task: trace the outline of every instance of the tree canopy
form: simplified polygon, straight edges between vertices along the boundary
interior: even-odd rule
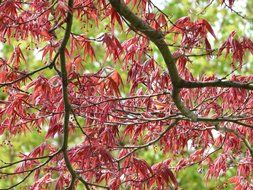
[[[146,0],[33,0],[29,1],[3,0],[0,3],[0,129],[0,178],[0,189],[88,189],[131,189],[135,190],[156,189],[226,189],[249,190],[253,189],[253,79],[252,73],[253,47],[252,35],[253,1],[219,0],[184,0],[180,2],[173,0],[164,1]]]

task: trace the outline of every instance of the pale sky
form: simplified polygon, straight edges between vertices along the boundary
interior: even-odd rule
[[[168,0],[153,0],[152,2],[158,7],[161,9],[163,9],[165,6],[167,1],[168,3]]]

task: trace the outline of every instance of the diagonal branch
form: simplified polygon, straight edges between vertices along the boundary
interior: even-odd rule
[[[38,158],[37,159],[49,158],[47,160],[34,168],[30,170],[26,171],[25,171],[22,173],[28,172],[22,180],[11,186],[7,188],[0,188],[0,190],[10,190],[15,188],[27,180],[32,173],[46,165],[54,158],[54,156],[58,155],[61,151],[62,150],[59,150],[53,154],[49,156],[46,156]],[[11,165],[13,165],[19,162],[16,162]],[[11,166],[10,164],[9,166]]]
[[[123,160],[135,152],[141,149],[151,146],[151,145],[156,143],[157,142],[171,129],[178,123],[178,120],[177,119],[169,125],[162,133],[160,133],[158,137],[151,141],[145,144],[137,146],[131,146],[121,147],[127,149],[132,149],[131,151],[122,157],[117,160],[117,162],[119,162]]]
[[[197,117],[197,116],[186,107],[185,106],[181,100],[180,94],[180,88],[181,84],[183,81],[181,77],[179,76],[178,71],[176,65],[176,59],[174,59],[164,39],[164,34],[160,31],[154,29],[150,26],[144,21],[133,13],[124,2],[125,1],[119,0],[109,0],[110,3],[115,10],[123,17],[137,30],[141,32],[147,36],[157,47],[162,55],[167,67],[172,82],[173,88],[173,92],[172,97],[174,102],[176,106],[181,112],[184,115],[190,118],[191,120],[196,121]]]
[[[12,81],[8,82],[0,83],[0,88],[2,88],[2,87],[11,85],[21,81],[28,77],[29,77],[35,74],[48,68],[52,69],[54,66],[57,58],[59,54],[60,53],[56,53],[56,54],[53,60],[47,65],[45,65],[45,66],[33,71],[29,73],[25,74],[22,76]]]

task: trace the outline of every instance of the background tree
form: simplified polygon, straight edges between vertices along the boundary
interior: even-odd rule
[[[37,189],[72,189],[76,188],[97,189],[161,189],[196,188],[192,182],[197,172],[189,179],[189,171],[198,170],[200,178],[197,182],[198,187],[205,184],[203,174],[208,182],[206,188],[223,188],[252,189],[253,152],[252,143],[252,74],[251,76],[253,47],[252,36],[252,24],[251,1],[238,2],[234,1],[168,1],[164,10],[149,0],[127,0],[45,1],[41,0],[27,1],[5,0],[0,3],[0,39],[2,43],[2,53],[0,61],[1,104],[0,111],[0,132],[2,141],[0,174],[2,189],[24,188]],[[220,179],[215,183],[212,178]]]

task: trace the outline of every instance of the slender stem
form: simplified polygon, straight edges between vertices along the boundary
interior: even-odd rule
[[[66,20],[66,27],[64,36],[61,45],[59,49],[60,61],[61,70],[62,86],[62,90],[64,106],[64,114],[63,135],[63,141],[61,149],[63,153],[64,160],[67,168],[69,171],[71,175],[71,182],[68,188],[66,188],[70,190],[74,189],[75,181],[78,178],[80,178],[75,171],[72,166],[68,156],[68,149],[69,129],[69,120],[71,112],[71,106],[69,102],[68,95],[68,76],[66,67],[66,63],[65,50],[67,44],[70,37],[72,24],[73,20],[73,15],[72,11],[73,7],[73,0],[69,0],[68,2],[68,6],[70,10],[67,15]],[[90,189],[87,183],[83,180],[86,188],[88,190]]]
[[[132,150],[128,153],[122,157],[117,160],[117,162],[119,162],[123,160],[135,152],[141,149],[151,146],[151,145],[156,143],[157,142],[171,129],[178,123],[178,120],[177,119],[169,125],[160,135],[159,133],[159,136],[153,140],[143,145],[128,147],[126,148],[133,148],[133,150]]]
[[[58,57],[59,53],[56,53],[56,54],[52,62],[47,65],[44,66],[33,71],[29,73],[25,74],[22,76],[12,81],[8,82],[0,83],[0,88],[14,84],[23,80],[26,78],[31,76],[35,74],[48,68],[52,69],[51,68],[55,65],[56,60]]]

